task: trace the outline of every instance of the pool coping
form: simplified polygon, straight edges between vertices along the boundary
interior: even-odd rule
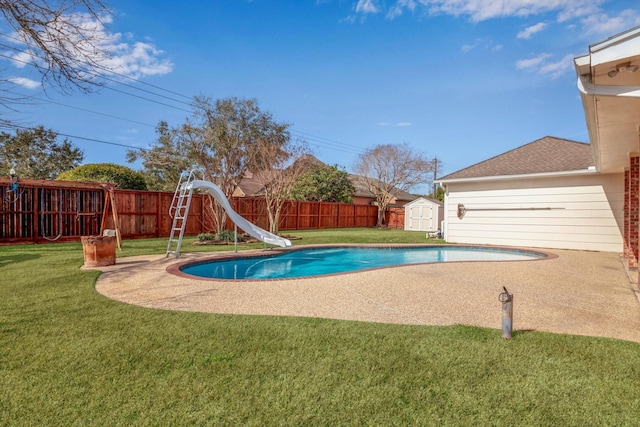
[[[209,257],[200,259],[179,261],[167,267],[166,271],[170,274],[189,279],[208,281],[231,282],[261,282],[295,280],[300,280],[347,275],[362,272],[398,268],[408,265],[417,265],[436,264],[441,262],[429,262],[405,264],[367,268],[344,272],[286,278],[244,278],[240,279],[210,278],[188,274],[182,271],[184,267],[215,262],[222,262],[237,259],[248,259],[275,256],[297,251],[318,249],[339,248],[379,248],[383,249],[448,247],[459,248],[475,248],[498,251],[521,252],[540,254],[544,257],[521,260],[474,260],[446,261],[446,263],[473,263],[480,262],[489,263],[543,261],[558,257],[554,253],[532,248],[511,247],[492,245],[450,244],[443,243],[421,244],[370,244],[354,243],[352,244],[322,244],[299,246],[287,248],[272,248],[258,252],[253,251],[237,252],[221,255],[213,255]]]

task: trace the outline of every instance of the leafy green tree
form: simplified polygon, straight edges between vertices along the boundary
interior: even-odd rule
[[[292,190],[292,199],[300,200],[348,203],[352,203],[352,196],[355,192],[355,188],[352,183],[348,173],[337,165],[330,166],[322,164],[315,164],[310,166],[308,171],[301,176]]]
[[[133,150],[127,152],[127,162],[133,162],[141,158],[143,166],[141,173],[144,177],[149,190],[174,192],[182,172],[192,167],[186,155],[180,152],[181,142],[181,128],[170,128],[166,121],[160,121],[156,128],[157,139],[153,147],[149,150]]]
[[[170,180],[174,190],[181,170],[195,168],[201,170],[205,180],[216,183],[229,199],[248,168],[250,161],[260,172],[269,166],[264,165],[265,159],[272,159],[271,154],[285,146],[290,140],[288,129],[289,125],[276,122],[270,113],[262,111],[255,99],[226,98],[214,101],[210,97],[196,96],[193,103],[193,113],[181,126],[172,128],[162,121],[157,130],[159,139],[150,149],[128,151],[128,161],[142,160],[145,174],[153,176],[157,179],[156,183],[166,183]],[[226,214],[222,209],[216,209],[212,202],[212,208],[216,212],[213,218],[218,232],[225,226]],[[270,155],[258,155],[258,150],[269,150]]]
[[[445,196],[445,192],[443,188],[439,186],[436,189],[435,194],[432,193],[427,196],[431,198],[437,200],[441,202],[444,202]]]
[[[146,182],[142,174],[127,167],[111,163],[104,163],[100,164],[86,164],[62,173],[58,177],[59,180],[108,183],[114,184],[118,189],[143,190],[147,190]]]
[[[4,132],[0,133],[0,176],[8,176],[12,166],[19,177],[35,179],[54,179],[62,172],[76,167],[83,160],[84,156],[81,150],[73,145],[69,140],[65,139],[61,142],[57,142],[58,135],[51,130],[47,130],[42,126],[33,129],[17,130],[15,135]]]

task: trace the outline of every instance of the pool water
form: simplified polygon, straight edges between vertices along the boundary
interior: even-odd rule
[[[314,276],[343,273],[386,267],[425,263],[464,261],[509,261],[528,260],[546,258],[545,254],[529,251],[472,247],[432,246],[428,247],[338,247],[295,250],[281,253],[254,257],[240,257],[232,259],[216,260],[186,265],[180,268],[181,273],[206,278],[247,280],[264,279],[282,279]]]

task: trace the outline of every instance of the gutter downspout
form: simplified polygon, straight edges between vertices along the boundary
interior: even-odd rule
[[[444,205],[443,210],[444,214],[442,220],[442,224],[441,228],[442,238],[447,242],[448,226],[448,216],[449,208],[448,210],[449,205],[448,188],[446,184],[439,182],[438,185],[445,191],[444,198]]]

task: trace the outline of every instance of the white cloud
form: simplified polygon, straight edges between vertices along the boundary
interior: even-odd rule
[[[609,34],[615,34],[640,24],[640,14],[636,11],[629,9],[622,11],[618,16],[610,16],[605,13],[599,13],[590,15],[582,19],[581,21],[585,29],[590,33]]]
[[[400,122],[396,124],[396,126],[401,127],[407,127],[412,125],[412,123],[410,122]]]
[[[102,22],[94,19],[86,14],[73,14],[62,17],[58,27],[51,30],[60,33],[70,41],[66,44],[66,48],[71,54],[71,61],[75,61],[77,67],[83,69],[89,64],[97,65],[101,73],[108,74],[122,74],[128,77],[139,78],[150,75],[166,74],[172,71],[173,65],[169,60],[161,58],[164,52],[156,48],[152,43],[134,42],[126,41],[131,38],[131,34],[111,33],[104,25],[112,22],[112,18],[108,16],[102,17]],[[20,52],[14,52],[10,55],[13,63],[16,67],[22,68],[28,63],[41,63],[40,59],[31,52],[24,50]],[[17,35],[10,40],[17,45],[21,45],[14,40],[21,37]],[[66,23],[72,23],[74,28],[79,28],[81,31],[75,31]],[[86,43],[85,38],[92,40],[93,44]],[[27,49],[22,44],[21,49]]]
[[[167,60],[160,60],[157,58],[165,52],[157,49],[153,44],[137,42],[132,45],[124,44],[120,44],[110,47],[112,54],[111,58],[106,58],[102,60],[102,64],[107,68],[121,74],[135,78],[139,78],[143,76],[167,74],[172,71],[173,64]]]
[[[570,21],[578,21],[587,32],[606,34],[614,34],[623,30],[640,24],[640,11],[633,9],[626,9],[616,16],[610,16],[603,12],[601,5],[608,0],[387,0],[357,0],[354,7],[355,13],[362,15],[384,13],[388,19],[393,19],[407,12],[414,14],[420,12],[427,15],[449,15],[459,17],[466,17],[473,22],[479,22],[492,19],[515,17],[527,17],[550,13],[555,13],[557,22],[562,23]],[[518,38],[527,39],[536,33],[545,29],[548,24],[540,22],[518,33]],[[354,17],[350,17],[350,21],[354,22]]]
[[[550,13],[555,13],[557,22],[562,23],[574,20],[580,20],[585,30],[602,33],[613,33],[640,24],[639,18],[640,14],[637,10],[630,9],[623,11],[619,16],[610,17],[603,13],[601,5],[608,0],[389,0],[385,2],[381,0],[356,0],[354,8],[356,14],[368,14],[385,13],[387,18],[393,19],[406,12],[413,13],[421,12],[427,15],[449,15],[459,17],[466,17],[473,22],[479,22],[492,19],[515,17],[527,17]],[[544,29],[547,24],[539,23],[522,31],[517,37],[525,39]]]
[[[398,0],[396,4],[391,7],[386,16],[387,18],[392,19],[403,14],[405,10],[407,10],[412,13],[415,11],[418,5],[416,0]]]
[[[533,58],[518,60],[516,63],[516,68],[523,70],[525,70],[538,67],[546,61],[551,55],[547,53],[543,53]]]
[[[549,25],[543,22],[540,22],[536,24],[528,27],[521,31],[517,34],[517,38],[522,39],[527,39],[531,38],[531,36],[543,30]]]
[[[477,48],[490,50],[493,51],[500,51],[503,46],[494,44],[490,37],[485,37],[483,38],[479,38],[475,40],[472,44],[466,44],[461,47],[461,50],[463,53],[467,53]]]
[[[522,70],[535,72],[539,74],[550,76],[553,79],[557,78],[573,70],[573,64],[574,54],[566,54],[564,57],[557,61],[551,61],[552,55],[544,53],[532,58],[520,60],[516,62],[516,68]]]
[[[478,22],[490,19],[509,17],[524,17],[551,12],[555,12],[567,19],[574,18],[580,16],[596,9],[598,4],[604,0],[477,0],[418,0],[427,10],[431,14],[444,14],[456,16],[468,16],[471,21]]]
[[[41,82],[33,80],[28,78],[22,77],[9,77],[7,80],[12,83],[25,88],[29,89],[33,89],[40,88],[41,86]]]
[[[554,79],[559,77],[569,72],[573,71],[574,67],[574,54],[566,54],[561,60],[554,62],[550,62],[546,63],[539,69],[538,73],[541,74],[550,75]]]
[[[558,22],[562,23],[571,20],[599,13],[600,11],[599,4],[603,2],[601,0],[599,1],[587,2],[583,1],[569,2],[563,5],[563,9],[559,13],[557,17]]]
[[[31,54],[27,52],[5,52],[5,55],[10,58],[13,65],[18,68],[23,68],[27,66],[31,62],[32,58]]]
[[[377,13],[380,11],[379,10],[374,1],[375,0],[358,0],[358,1],[355,7],[355,11],[358,13],[370,14],[371,13]]]
[[[640,24],[640,10],[629,8],[613,16],[604,12],[602,5],[609,0],[355,0],[353,9],[355,13],[341,22],[363,22],[366,15],[382,13],[389,19],[395,19],[406,12],[418,15],[448,15],[458,17],[465,17],[472,22],[478,22],[494,19],[517,17],[533,17],[544,14],[555,14],[555,21],[569,28],[580,25],[585,33],[604,35],[611,35]],[[517,34],[518,39],[528,39],[547,28],[549,24],[549,17],[545,16],[546,22],[540,22],[524,29]],[[467,52],[476,46],[466,44],[461,51]]]

